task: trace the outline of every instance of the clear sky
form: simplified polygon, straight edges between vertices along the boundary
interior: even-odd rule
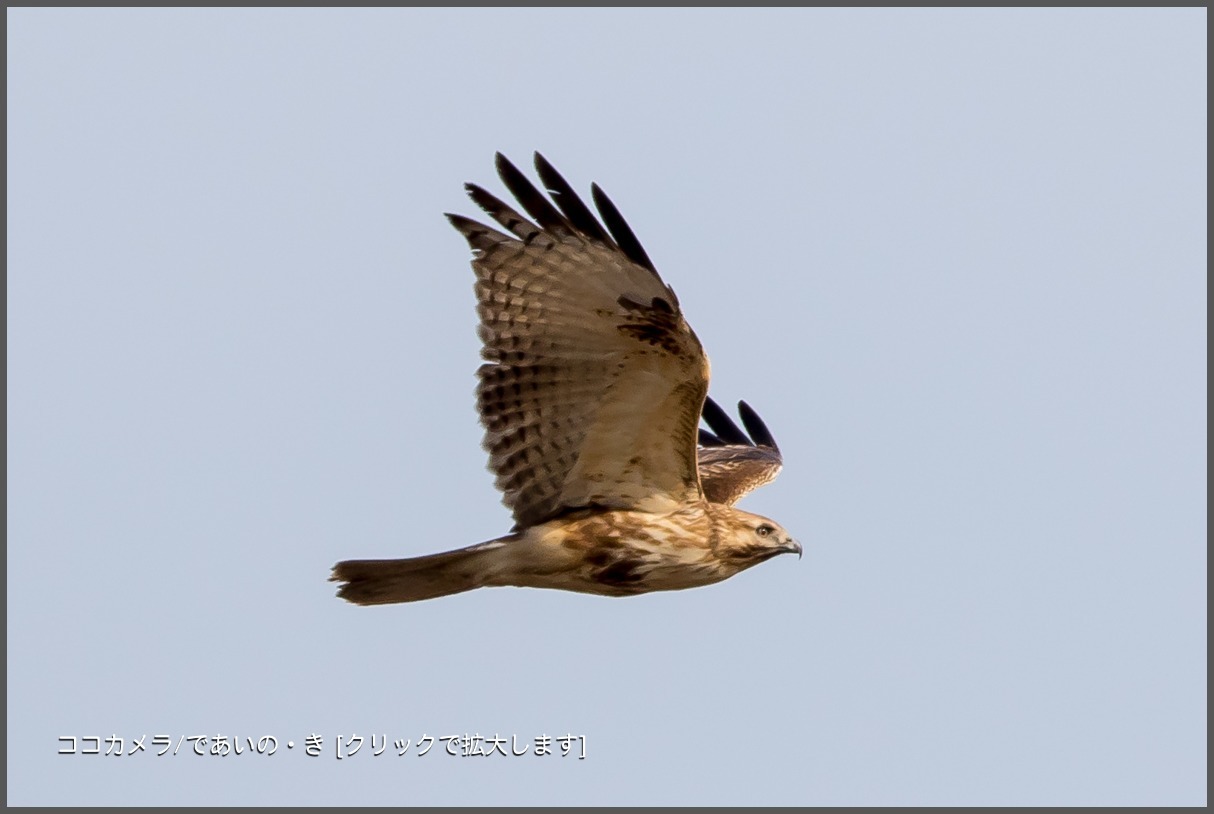
[[[13,804],[1204,804],[1206,800],[1207,10],[293,10],[8,10],[8,127],[8,803]],[[491,159],[499,149],[527,168],[537,148],[583,193],[597,180],[617,203],[680,300],[712,360],[714,398],[754,405],[785,451],[785,472],[740,506],[775,518],[805,544],[805,558],[780,557],[714,587],[622,599],[503,587],[410,605],[364,608],[338,601],[326,576],[338,559],[421,555],[497,537],[511,526],[485,465],[472,393],[478,357],[469,250],[441,213],[476,214],[461,185],[470,179],[502,193]],[[471,735],[532,746],[527,756],[447,756],[443,737]],[[240,743],[243,755],[155,754],[194,735]],[[75,738],[116,736],[130,755],[58,755]],[[586,758],[539,755],[535,737],[584,737]],[[258,756],[246,743],[274,736],[278,753]],[[339,761],[335,738],[364,747]]]

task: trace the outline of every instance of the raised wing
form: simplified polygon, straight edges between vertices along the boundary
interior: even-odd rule
[[[520,529],[583,507],[596,507],[664,511],[701,498],[697,465],[697,426],[708,383],[709,365],[700,343],[684,319],[673,291],[662,281],[634,234],[600,188],[591,186],[601,223],[550,164],[537,153],[534,164],[552,202],[499,152],[497,171],[530,220],[477,185],[466,184],[467,193],[506,233],[454,214],[447,217],[473,248],[483,364],[478,371],[478,405],[495,480]]]
[[[744,401],[739,402],[738,407],[745,431],[741,429],[715,401],[708,397],[703,408],[703,418],[712,430],[699,429],[698,463],[702,489],[706,499],[711,502],[732,505],[750,491],[774,480],[782,467],[782,456],[771,433],[756,412]]]

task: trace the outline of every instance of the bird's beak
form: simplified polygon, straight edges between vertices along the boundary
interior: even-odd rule
[[[799,560],[802,556],[803,551],[801,545],[796,541],[790,538],[789,538],[782,547],[782,552],[792,553],[796,553]]]

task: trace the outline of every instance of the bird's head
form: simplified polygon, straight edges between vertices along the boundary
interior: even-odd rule
[[[736,561],[742,567],[749,567],[782,553],[796,553],[799,559],[803,551],[801,545],[795,541],[787,531],[776,522],[762,516],[739,510],[732,507],[716,506],[717,512],[715,518],[719,544],[718,556]]]

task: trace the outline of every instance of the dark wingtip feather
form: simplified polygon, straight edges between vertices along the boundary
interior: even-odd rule
[[[509,207],[497,197],[483,188],[476,184],[469,182],[464,184],[464,188],[468,196],[472,200],[483,210],[487,213],[492,215]]]
[[[534,237],[539,231],[539,227],[529,221],[511,207],[483,188],[473,183],[465,183],[465,189],[470,198],[499,224],[518,237],[528,240]]]
[[[454,213],[445,213],[446,217],[453,227],[463,235],[472,249],[480,251],[486,250],[508,239],[506,236],[495,230],[469,218]]]
[[[720,440],[727,444],[733,444],[747,446],[753,446],[750,439],[711,397],[706,397],[702,412],[705,421]]]
[[[521,171],[499,151],[496,155],[496,166],[501,179],[523,208],[538,224],[541,228],[558,233],[569,233],[574,229],[562,213],[549,201]]]
[[[724,442],[714,434],[702,428],[698,428],[698,445],[702,447],[716,447],[725,446]]]
[[[486,229],[487,227],[465,216],[453,213],[444,213],[444,217],[450,222],[452,226],[462,233],[466,233],[477,228]]]
[[[631,261],[657,275],[657,270],[637,238],[614,204],[597,184],[592,184],[591,188],[593,200],[602,217],[604,223],[620,248]]]
[[[757,413],[744,401],[739,401],[738,408],[744,426],[752,439],[758,446],[767,447],[779,453],[779,449],[769,429]]]
[[[553,199],[572,225],[586,236],[612,247],[616,245],[603,226],[560,173],[537,151],[534,155],[535,166],[542,182]]]

